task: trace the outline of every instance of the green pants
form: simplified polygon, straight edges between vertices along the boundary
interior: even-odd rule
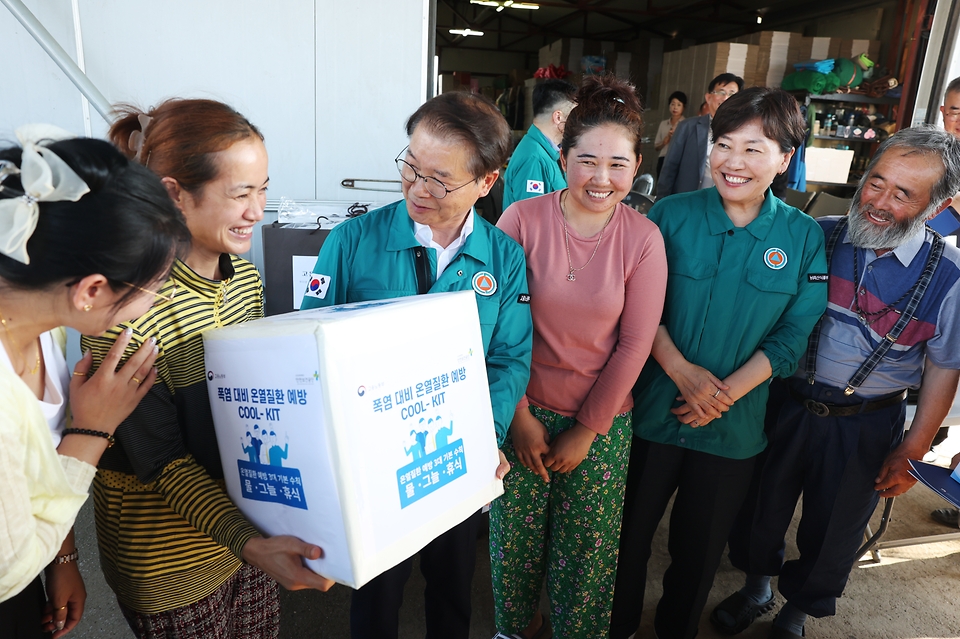
[[[537,612],[544,577],[550,601],[550,616],[556,637],[583,639],[603,638],[608,636],[619,543],[625,484],[632,434],[630,412],[616,416],[607,436],[596,436],[588,454],[578,467],[569,473],[550,473],[550,484],[519,463],[509,434],[503,450],[512,467],[504,480],[504,495],[493,502],[490,514],[490,545],[496,626],[503,633],[517,633],[526,628]],[[575,420],[531,405],[532,413],[544,424],[551,439],[573,426]]]

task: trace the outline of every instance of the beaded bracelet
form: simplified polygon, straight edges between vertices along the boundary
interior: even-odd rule
[[[75,561],[77,561],[79,556],[79,552],[77,548],[70,553],[62,555],[55,557],[51,563],[51,565],[59,565]]]
[[[99,437],[106,439],[108,441],[107,448],[111,447],[115,444],[115,440],[114,436],[105,432],[96,430],[77,428],[65,428],[62,433],[63,436],[75,434],[78,435],[83,435]]]

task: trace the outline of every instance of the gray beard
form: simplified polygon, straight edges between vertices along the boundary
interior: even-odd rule
[[[866,218],[866,214],[859,203],[859,195],[853,199],[848,216],[848,234],[853,245],[860,248],[871,249],[895,249],[919,232],[925,224],[929,211],[925,210],[914,218],[897,223],[889,212],[870,208],[874,213],[893,222],[892,226],[878,227]]]

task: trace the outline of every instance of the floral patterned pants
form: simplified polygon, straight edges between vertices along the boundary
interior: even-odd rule
[[[496,626],[503,633],[519,633],[532,621],[538,609],[542,585],[545,577],[550,601],[550,617],[556,637],[590,639],[607,637],[613,597],[626,475],[632,436],[630,412],[616,416],[607,436],[596,436],[584,461],[572,473],[550,473],[550,484],[518,462],[509,434],[503,452],[513,467],[504,480],[504,495],[493,502],[490,514],[490,545]],[[545,426],[551,439],[573,426],[575,420],[531,405],[532,412]]]

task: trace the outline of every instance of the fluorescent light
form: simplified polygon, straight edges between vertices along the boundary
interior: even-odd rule
[[[757,18],[757,24],[762,24],[762,19],[763,19],[761,15],[758,15]]]
[[[499,2],[493,0],[470,0],[470,3],[485,6],[496,7],[500,7]]]
[[[499,6],[496,8],[496,12],[502,12],[504,8],[503,6]]]
[[[485,32],[477,31],[467,28],[463,29],[449,29],[449,33],[456,35],[467,36],[483,36]]]
[[[506,0],[503,2],[503,6],[508,7],[510,7],[515,2],[512,0]]]
[[[532,10],[540,8],[539,5],[531,3],[525,3],[522,2],[518,3],[513,3],[510,7],[514,9],[528,9]]]

